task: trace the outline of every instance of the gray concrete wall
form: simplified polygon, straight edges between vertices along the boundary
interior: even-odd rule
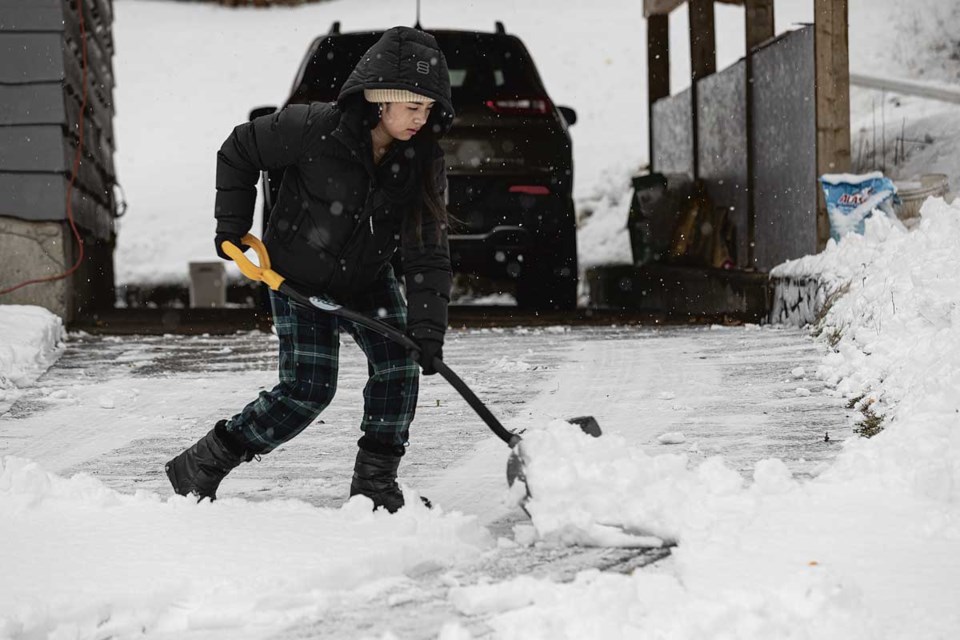
[[[65,226],[57,222],[31,222],[10,218],[0,217],[0,254],[3,258],[0,262],[0,288],[6,288],[28,280],[58,275],[67,269],[64,243],[67,239]],[[66,319],[70,316],[71,285],[68,279],[25,287],[3,296],[0,300],[5,304],[20,304],[41,306]]]
[[[753,58],[753,138],[756,143],[753,156],[756,268],[766,271],[785,261],[817,252],[816,113],[814,39],[813,27],[805,27],[786,34],[755,52]]]
[[[88,315],[114,306],[113,242],[100,239],[81,229],[85,256],[80,268],[72,277],[27,286],[0,297],[0,304],[41,305],[70,323],[80,315]],[[56,276],[68,270],[76,260],[78,248],[69,225],[63,222],[50,221],[46,222],[28,221],[0,216],[0,290],[26,281]]]
[[[653,106],[653,142],[652,147],[653,155],[651,159],[652,171],[667,174],[683,174],[693,177],[693,140],[691,104],[692,92],[688,89],[679,94],[658,100]]]
[[[837,285],[817,278],[771,276],[771,283],[773,291],[769,321],[774,324],[781,324],[802,327],[808,325],[817,325],[823,317],[831,297],[838,289]]]
[[[748,180],[746,63],[744,59],[724,70],[699,81],[697,91],[698,124],[700,145],[698,152],[700,178],[713,205],[723,209],[734,228],[736,261],[737,267],[748,267],[749,242],[748,215],[749,203]]]

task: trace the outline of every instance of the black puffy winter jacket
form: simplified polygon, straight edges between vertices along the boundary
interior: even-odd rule
[[[408,332],[416,338],[443,339],[447,324],[451,271],[446,227],[438,227],[424,205],[419,232],[411,223],[411,212],[419,195],[422,166],[432,172],[441,199],[446,188],[445,161],[436,139],[447,132],[454,116],[446,63],[432,35],[403,26],[389,30],[363,57],[341,89],[337,102],[290,105],[277,112],[237,126],[218,152],[216,212],[217,233],[245,234],[252,224],[257,182],[262,170],[287,167],[264,236],[273,268],[306,294],[324,294],[345,303],[383,277],[395,250],[402,250],[408,309]],[[363,89],[404,88],[437,100],[425,128],[433,135],[427,139],[422,131],[409,141],[396,140],[379,164],[374,165],[370,130],[378,123],[377,110],[363,99]]]

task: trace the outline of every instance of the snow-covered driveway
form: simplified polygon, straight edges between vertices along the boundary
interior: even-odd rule
[[[760,458],[781,457],[796,475],[809,475],[849,432],[847,412],[812,375],[822,354],[803,331],[749,326],[700,328],[576,328],[452,330],[444,360],[465,379],[508,428],[519,429],[560,417],[594,414],[606,433],[618,433],[658,454],[668,450],[688,452],[693,459],[722,454],[732,468],[747,470]],[[276,379],[275,337],[260,333],[225,336],[99,337],[73,334],[63,357],[1,420],[0,437],[5,454],[27,458],[62,476],[86,472],[121,492],[143,489],[169,494],[162,463],[204,434],[220,417],[228,417]],[[448,508],[492,518],[488,503],[501,499],[506,450],[440,376],[424,378],[409,452],[401,469],[403,480]],[[235,471],[223,485],[222,495],[260,500],[292,496],[318,506],[337,506],[345,499],[357,440],[361,392],[367,370],[360,350],[345,336],[337,397],[318,423],[274,453]],[[459,481],[469,481],[470,492],[458,491]]]
[[[483,543],[461,523],[425,524],[421,515],[398,525],[401,534],[425,530],[438,546],[436,563],[406,552],[404,561],[378,573],[376,542],[359,516],[303,513],[282,499],[294,498],[318,507],[338,509],[345,500],[353,461],[365,365],[361,352],[345,337],[338,395],[319,423],[264,459],[240,467],[222,484],[218,505],[224,519],[237,518],[250,530],[233,544],[254,545],[248,537],[268,536],[271,520],[301,528],[289,541],[298,551],[286,562],[310,562],[302,547],[310,539],[322,550],[348,555],[348,568],[318,560],[306,595],[280,605],[258,586],[257,616],[240,622],[232,612],[243,609],[251,595],[235,584],[246,575],[243,567],[187,578],[172,574],[184,590],[172,601],[159,595],[123,620],[124,603],[115,596],[138,571],[124,565],[124,555],[105,548],[102,603],[93,595],[68,617],[81,627],[129,632],[129,625],[179,637],[258,637],[278,631],[282,637],[379,637],[389,629],[403,637],[436,637],[444,621],[456,620],[477,635],[485,634],[484,615],[459,612],[445,596],[449,587],[526,574],[566,580],[588,567],[628,570],[660,556],[619,549],[569,549],[549,545],[517,546],[531,535],[526,517],[508,501],[504,476],[507,450],[440,377],[424,378],[410,451],[401,468],[401,480],[444,508],[476,517]],[[804,332],[780,328],[751,327],[657,328],[622,327],[454,330],[450,334],[445,358],[510,429],[542,425],[554,418],[593,414],[608,434],[617,434],[653,453],[686,453],[694,463],[719,453],[746,475],[760,458],[780,457],[797,476],[808,475],[835,453],[850,427],[848,411],[811,376],[823,354]],[[0,419],[0,445],[4,455],[26,458],[63,478],[85,472],[122,494],[170,496],[162,464],[275,380],[275,337],[253,332],[231,336],[99,337],[73,334],[62,359]],[[51,612],[22,614],[20,620],[46,619],[51,630],[65,619],[52,611],[61,591],[74,598],[54,567],[40,568],[20,584],[22,594],[41,593]],[[164,547],[170,534],[139,530],[157,525],[157,507],[150,507],[125,535]],[[223,524],[203,509],[185,512],[186,502],[160,518],[197,518],[214,535],[223,535]],[[207,592],[206,580],[223,581],[239,591],[228,604]],[[81,527],[85,536],[104,536],[92,521],[110,521],[103,511]],[[345,542],[337,521],[366,539]],[[151,573],[149,556],[139,570]],[[261,582],[264,568],[254,563]]]

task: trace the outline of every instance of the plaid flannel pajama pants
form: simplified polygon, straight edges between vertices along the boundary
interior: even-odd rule
[[[228,432],[249,452],[267,453],[294,437],[314,421],[331,402],[336,392],[338,372],[339,334],[341,328],[352,336],[367,357],[369,378],[363,391],[364,411],[361,428],[366,437],[391,446],[406,445],[410,423],[413,419],[418,395],[419,369],[403,347],[370,330],[295,301],[271,290],[271,305],[279,343],[279,383],[271,391],[264,391],[226,424]],[[369,291],[355,296],[345,306],[378,319],[400,330],[406,329],[406,307],[396,279],[390,271],[388,277]]]

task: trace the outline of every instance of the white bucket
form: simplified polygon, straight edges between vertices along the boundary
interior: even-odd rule
[[[948,177],[944,174],[924,174],[915,180],[894,182],[897,187],[900,204],[895,206],[897,216],[909,229],[919,223],[920,208],[925,200],[930,197],[945,197],[949,191]]]

